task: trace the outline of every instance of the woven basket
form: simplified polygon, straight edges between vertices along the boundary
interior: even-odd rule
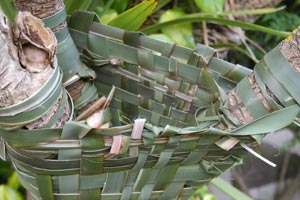
[[[69,30],[84,61],[96,71],[97,77],[95,82],[100,96],[112,96],[109,107],[103,110],[103,121],[111,124],[110,128],[92,129],[83,122],[73,121],[67,122],[63,129],[52,129],[1,131],[3,145],[17,171],[21,182],[34,199],[103,199],[107,200],[128,199],[186,199],[192,195],[195,189],[221,174],[230,167],[240,163],[247,152],[240,144],[244,144],[253,148],[257,147],[263,135],[259,130],[255,136],[245,131],[226,131],[215,127],[221,122],[225,124],[235,124],[234,119],[226,109],[226,104],[223,95],[252,71],[238,65],[234,65],[217,58],[213,49],[199,44],[193,50],[156,40],[136,32],[129,32],[99,23],[94,14],[86,12],[77,12],[69,20]],[[78,24],[76,18],[80,18],[84,24]],[[284,112],[291,113],[292,108]]]

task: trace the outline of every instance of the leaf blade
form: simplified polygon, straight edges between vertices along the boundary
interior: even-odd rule
[[[253,200],[252,198],[247,195],[231,185],[220,178],[219,177],[214,179],[210,182],[210,183],[222,191],[230,197],[234,199],[235,200],[242,200],[240,199],[247,200]]]
[[[14,6],[13,1],[9,0],[0,0],[0,6],[2,10],[9,20],[11,22],[13,22],[16,15],[16,11],[17,12],[15,7]]]
[[[134,7],[126,11],[118,16],[107,24],[113,26],[127,30],[133,31],[138,30],[147,18],[153,11],[157,5],[157,2],[154,0],[148,0],[142,2]]]
[[[264,32],[282,37],[286,37],[291,34],[289,32],[280,31],[258,25],[240,21],[236,20],[231,20],[218,17],[212,17],[212,16],[208,14],[199,13],[197,14],[193,14],[187,15],[184,17],[161,23],[156,24],[143,29],[141,29],[141,31],[147,34],[149,34],[171,25],[190,22],[191,23],[200,22],[198,21],[203,21],[225,25],[234,26],[239,27],[244,29],[253,30]]]
[[[193,34],[192,27],[190,23],[184,23],[180,24],[177,24],[166,27],[161,29],[161,31],[179,45],[188,47],[193,48],[195,45]],[[169,9],[161,15],[159,22],[165,22],[176,19],[180,18],[186,15],[183,10],[177,9]]]

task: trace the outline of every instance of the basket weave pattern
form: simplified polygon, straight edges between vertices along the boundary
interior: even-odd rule
[[[82,122],[68,121],[63,129],[15,130],[13,134],[3,131],[7,153],[18,173],[21,182],[30,193],[34,199],[105,199],[109,200],[126,199],[187,199],[195,189],[241,161],[246,154],[246,150],[236,143],[241,142],[254,148],[258,145],[257,140],[249,135],[231,135],[213,127],[221,123],[226,124],[228,119],[217,116],[219,107],[225,103],[214,93],[217,86],[222,86],[221,91],[229,91],[244,77],[250,73],[248,69],[229,63],[217,58],[213,49],[199,44],[192,50],[152,39],[136,32],[130,32],[100,24],[92,13],[78,12],[69,21],[71,35],[82,55],[82,59],[88,66],[92,66],[97,75],[95,84],[100,95],[108,96],[113,87],[114,92],[109,108],[104,111],[104,121],[112,124],[111,128],[92,129]],[[140,136],[133,137],[132,133],[136,126],[136,119],[147,119]],[[238,141],[230,148],[225,150],[222,144],[229,140]],[[76,24],[76,17],[85,18],[85,24]],[[111,150],[118,140],[120,144],[116,152]]]

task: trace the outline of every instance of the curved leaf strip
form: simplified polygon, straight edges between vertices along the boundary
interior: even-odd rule
[[[253,121],[253,122],[240,127],[232,131],[231,132],[232,135],[249,135],[262,134],[270,132],[276,131],[291,124],[297,115],[299,113],[300,109],[299,105],[293,105],[282,109],[266,115]]]
[[[190,14],[180,18],[165,22],[156,24],[151,26],[149,26],[143,29],[141,29],[141,31],[147,34],[152,33],[168,26],[176,24],[192,22],[198,22],[203,21],[221,24],[224,25],[234,26],[239,27],[243,29],[250,30],[254,30],[268,33],[274,35],[282,37],[286,37],[291,34],[289,33],[291,32],[285,32],[276,30],[262,26],[250,23],[234,20],[225,19],[220,17],[212,17],[211,15],[199,14]]]

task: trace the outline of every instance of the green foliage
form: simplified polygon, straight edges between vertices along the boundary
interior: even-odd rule
[[[147,27],[141,30],[142,31],[149,34],[166,27],[169,26],[176,24],[185,23],[197,22],[204,21],[211,22],[219,24],[224,25],[239,27],[246,30],[252,30],[264,32],[281,37],[287,37],[290,33],[288,32],[280,31],[270,28],[251,23],[234,20],[225,19],[220,17],[213,17],[210,15],[206,15],[199,13],[196,14],[192,14],[186,15],[180,18],[178,18],[165,22],[155,24]]]
[[[163,41],[173,43],[171,42],[175,42],[174,41],[164,34],[151,34],[150,36],[155,39]]]
[[[180,45],[192,48],[196,45],[195,44],[193,34],[193,30],[191,24],[189,23],[184,23],[180,24],[177,24],[165,27],[161,29],[162,33],[163,33],[169,38],[173,41]],[[159,21],[161,23],[176,19],[178,19],[186,15],[186,14],[183,10],[179,9],[170,9],[163,13],[162,14]]]
[[[0,185],[0,199],[3,200],[21,200],[25,199],[23,198],[21,193],[20,193],[14,189],[7,185]]]
[[[158,10],[165,6],[166,5],[172,1],[170,0],[159,0],[158,3],[156,10]]]
[[[115,10],[119,13],[121,13],[125,11],[128,6],[130,2],[130,0],[110,0],[107,2],[113,2],[111,6],[112,9]]]
[[[7,162],[1,161],[0,159],[0,176],[1,174],[0,184],[4,181],[2,180],[6,180],[11,176],[13,172],[11,168],[9,163]]]
[[[213,14],[219,13],[223,11],[224,5],[226,1],[227,0],[195,0],[196,5],[200,8],[202,12]]]
[[[0,200],[24,200],[23,195],[22,193],[23,189],[21,186],[17,176],[17,173],[13,171],[10,164],[7,162],[1,161],[0,159]]]
[[[84,0],[80,1],[76,0],[65,0],[65,7],[68,14],[72,14],[75,10],[92,10],[96,8],[96,7],[101,5],[101,1],[95,0]]]
[[[211,184],[222,191],[234,200],[253,200],[253,199],[233,186],[227,182],[220,178],[214,178],[211,182]]]
[[[116,12],[117,13],[121,13],[126,10],[126,9],[130,3],[130,0],[101,0],[103,1],[97,0],[84,0],[80,1],[76,0],[65,0],[65,6],[68,14],[72,14],[75,10],[84,10],[95,11],[101,16],[102,14],[106,14],[109,10],[112,10]]]
[[[296,14],[289,12],[282,10],[284,11],[281,11],[264,15],[257,20],[256,24],[269,27],[273,29],[284,31],[291,31],[300,25],[300,17]],[[282,39],[282,37],[276,36],[271,34],[254,31],[250,31],[249,30],[248,35],[251,39],[255,41],[268,51],[275,47]],[[256,54],[258,58],[262,58],[264,54],[263,53],[259,51],[255,51]]]
[[[10,163],[0,162],[1,166],[1,172],[0,170],[1,178],[5,178],[8,177],[7,179],[7,183],[5,184],[1,184],[0,187],[0,199],[3,200],[24,200],[23,195],[20,190],[21,188],[21,186],[17,176],[17,173],[12,171],[9,164]]]
[[[18,179],[17,173],[16,172],[12,172],[14,173],[9,177],[8,182],[8,186],[15,190],[17,190],[21,187],[20,183]]]
[[[217,200],[215,196],[213,194],[209,193],[208,188],[208,187],[209,186],[205,185],[201,187],[193,194],[194,195],[190,197],[189,200]]]
[[[14,4],[12,0],[0,0],[0,6],[4,13],[8,18],[10,22],[13,22],[16,15],[16,10],[14,6]]]
[[[114,10],[111,9],[107,11],[100,16],[101,23],[106,24],[107,24],[117,17],[118,15],[118,13]],[[103,11],[99,10],[101,8],[97,8],[96,11],[96,13],[100,13]]]
[[[141,25],[145,22],[148,16],[151,15],[158,3],[154,0],[146,0],[137,5],[121,14],[108,23],[109,25],[121,28],[126,30],[130,30],[133,31],[139,29]]]

